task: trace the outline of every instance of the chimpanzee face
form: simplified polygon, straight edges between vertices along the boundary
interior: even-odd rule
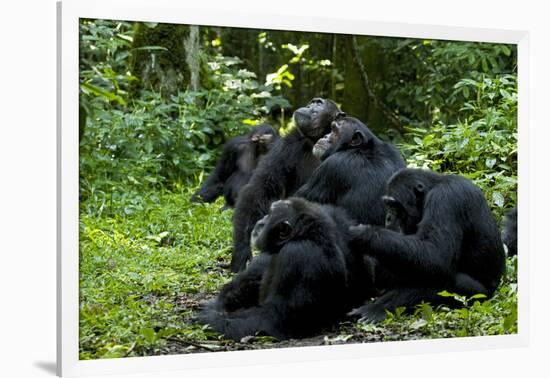
[[[257,222],[251,234],[251,244],[261,251],[272,253],[277,253],[284,244],[291,238],[293,229],[296,221],[296,215],[293,207],[290,201],[286,200],[280,200],[272,203],[269,213]]]
[[[271,125],[267,124],[263,124],[256,127],[250,136],[250,141],[257,142],[263,144],[267,144],[274,140],[277,133]]]
[[[318,204],[313,203],[301,198],[291,197],[291,198],[274,202],[271,205],[269,213],[257,222],[251,234],[251,244],[261,251],[273,254],[278,253],[285,244],[294,240],[302,238],[313,239],[318,238],[333,237],[334,225],[330,218],[322,209]],[[324,230],[323,235],[319,235],[318,229]]]
[[[277,138],[278,135],[276,131],[271,125],[266,124],[264,125],[257,126],[249,136],[251,142],[257,147],[257,151],[261,154],[266,153],[270,148],[273,143]]]
[[[258,132],[253,134],[252,134],[251,138],[250,138],[252,142],[256,142],[263,145],[266,145],[272,142],[274,138],[274,135],[270,133],[262,133]]]
[[[389,181],[386,190],[386,194],[383,199],[386,209],[386,228],[405,234],[416,234],[417,226],[421,221],[423,216],[424,200],[426,193],[428,190],[424,182],[413,175],[407,174],[408,170],[404,169],[396,173]]]
[[[340,113],[331,124],[331,132],[319,140],[314,147],[314,155],[319,155],[322,160],[336,152],[353,149],[368,149],[371,144],[375,142],[376,138],[365,125],[355,118],[347,117],[344,113]]]
[[[339,113],[341,113],[337,105],[331,100],[319,98],[313,98],[307,106],[297,109],[294,113],[294,118],[297,127],[304,135],[313,140],[317,140],[327,133],[330,129],[330,125]]]
[[[421,219],[418,215],[418,213],[414,214],[408,214],[406,210],[399,201],[392,197],[388,196],[384,196],[383,199],[386,209],[385,228],[407,235],[416,233],[417,225]]]

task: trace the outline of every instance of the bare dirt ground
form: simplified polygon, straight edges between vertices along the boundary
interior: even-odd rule
[[[345,321],[332,329],[328,329],[318,335],[308,338],[279,341],[271,337],[263,336],[248,336],[237,342],[221,338],[212,340],[198,340],[189,338],[185,339],[177,337],[170,338],[168,344],[155,354],[182,354],[227,351],[233,351],[280,348],[347,344],[356,343],[365,343],[395,340],[403,340],[403,335],[389,334],[383,329],[379,329],[375,332],[366,332],[358,328],[355,322]],[[177,297],[177,307],[188,314],[183,321],[190,321],[192,314],[198,310],[201,302],[212,298],[214,294],[199,293],[195,294],[185,294]],[[406,338],[411,339],[418,338],[411,334]]]

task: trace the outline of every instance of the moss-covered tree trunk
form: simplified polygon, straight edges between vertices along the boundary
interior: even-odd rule
[[[131,70],[134,75],[140,79],[138,83],[135,83],[132,89],[133,94],[141,88],[153,90],[166,95],[174,94],[179,89],[186,89],[189,85],[191,76],[186,57],[186,51],[184,41],[188,38],[190,26],[186,25],[137,23],[132,47]]]

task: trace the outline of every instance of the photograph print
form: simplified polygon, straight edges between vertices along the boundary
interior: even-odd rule
[[[79,28],[79,360],[127,357],[517,334],[517,142],[518,138],[517,45],[509,44],[239,28],[81,18]]]

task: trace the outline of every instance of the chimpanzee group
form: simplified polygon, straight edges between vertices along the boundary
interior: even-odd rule
[[[296,128],[281,139],[269,125],[262,125],[246,136],[233,139],[227,143],[217,167],[194,198],[209,202],[224,193],[227,206],[234,206],[233,223],[233,250],[230,268],[237,273],[230,282],[223,286],[216,298],[204,304],[196,319],[234,340],[259,333],[282,339],[302,337],[314,334],[348,316],[357,317],[366,322],[379,322],[398,307],[410,309],[422,302],[452,306],[459,302],[440,295],[443,290],[468,297],[478,294],[492,296],[500,282],[505,270],[505,243],[509,254],[517,254],[517,209],[508,215],[502,236],[481,190],[465,177],[435,173],[427,170],[406,168],[404,159],[394,146],[380,139],[360,120],[347,116],[332,100],[316,98],[294,113]],[[252,258],[251,246],[261,252]]]

